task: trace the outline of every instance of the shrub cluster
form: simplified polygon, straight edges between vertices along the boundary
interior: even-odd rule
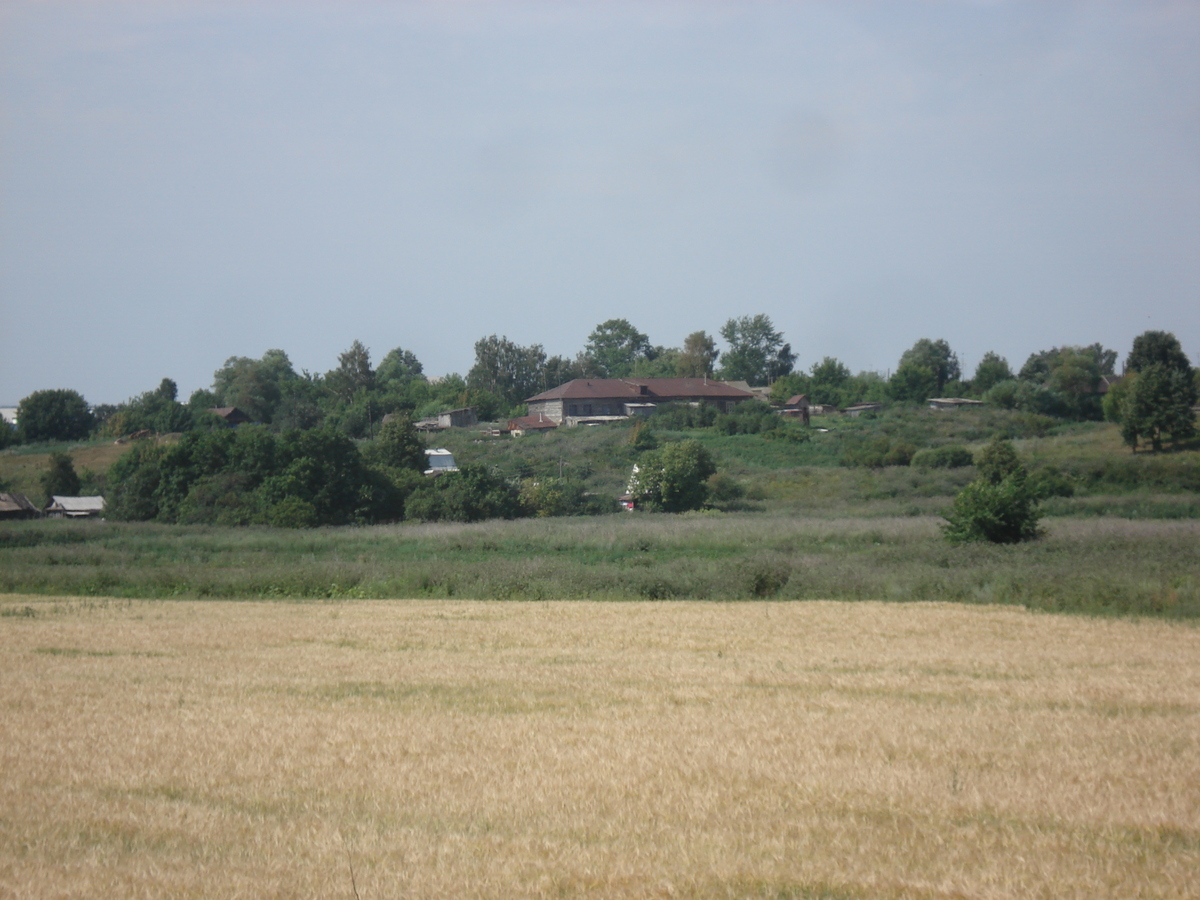
[[[974,465],[974,458],[970,451],[959,445],[953,445],[940,447],[923,449],[914,454],[910,465],[929,468],[957,468]]]
[[[1010,442],[997,438],[982,450],[977,461],[979,477],[957,494],[943,530],[945,537],[952,543],[976,542],[1013,543],[1034,539],[1040,535],[1037,493],[1029,485],[1024,467],[1020,463]]]

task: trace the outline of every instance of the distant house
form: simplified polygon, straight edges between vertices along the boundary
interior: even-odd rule
[[[957,398],[932,398],[928,401],[930,409],[941,410],[957,410],[963,408],[972,408],[981,407],[984,405],[983,401],[971,399]]]
[[[811,411],[811,406],[806,395],[795,395],[788,399],[778,412],[786,418],[800,418],[806,426],[809,423]]]
[[[96,517],[103,513],[105,506],[104,498],[99,496],[68,497],[55,495],[45,510],[47,516],[53,518],[75,518]]]
[[[0,493],[0,520],[37,518],[41,515],[40,511],[25,495],[18,493]]]
[[[207,411],[217,416],[225,421],[231,427],[251,422],[250,416],[243,411],[236,407],[223,407],[219,408],[210,408]]]
[[[453,427],[468,427],[478,423],[478,418],[474,407],[466,407],[442,412],[435,416],[426,417],[415,421],[413,426],[419,431],[424,431],[428,432],[444,430]],[[389,414],[383,418],[385,423],[394,418],[396,414]]]
[[[17,417],[18,407],[6,407],[0,407],[0,421],[9,426],[15,428],[17,424]]]
[[[439,427],[444,429],[454,427],[468,427],[478,423],[478,418],[474,407],[466,407],[439,413],[437,417]]]
[[[709,404],[726,413],[741,402],[754,399],[754,394],[717,381],[701,378],[653,378],[649,379],[576,379],[526,400],[529,416],[542,416],[558,424],[570,426],[618,420],[632,416],[652,414],[661,403]]]
[[[557,423],[539,412],[539,414],[510,419],[507,424],[507,429],[512,436],[519,437],[529,433],[543,433],[553,430],[558,427]]]

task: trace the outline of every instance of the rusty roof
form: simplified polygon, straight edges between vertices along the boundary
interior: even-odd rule
[[[699,378],[650,378],[646,379],[576,379],[530,398],[526,402],[562,399],[627,399],[644,398],[651,401],[665,402],[701,398],[743,400],[752,399],[755,395],[721,382]]]
[[[526,430],[545,429],[552,429],[557,427],[557,423],[548,417],[540,413],[538,414],[510,419],[508,423],[510,429]]]

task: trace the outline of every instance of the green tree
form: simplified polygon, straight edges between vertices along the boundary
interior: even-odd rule
[[[539,392],[550,389],[582,377],[584,373],[583,368],[577,360],[572,360],[557,355],[547,359],[542,369],[541,378],[538,387]]]
[[[1013,374],[1006,359],[989,350],[983,357],[977,367],[971,385],[975,394],[982,395],[999,383],[1013,379]]]
[[[776,331],[770,318],[763,314],[728,319],[719,331],[730,347],[721,356],[720,376],[723,380],[745,381],[753,385],[765,385],[792,372],[796,357],[789,345],[784,342],[782,332]]]
[[[17,414],[19,440],[24,443],[79,440],[88,436],[94,426],[94,419],[84,398],[76,391],[64,389],[38,390],[20,401]]]
[[[588,337],[584,352],[584,356],[591,374],[601,378],[622,378],[630,376],[637,361],[647,357],[652,351],[648,336],[637,330],[627,319],[609,319],[596,326]]]
[[[283,398],[286,386],[299,378],[285,352],[276,348],[265,352],[260,360],[244,357],[231,357],[215,372],[212,393],[217,399],[216,407],[238,407],[254,421],[272,423],[275,410]]]
[[[1055,369],[1072,356],[1086,356],[1090,361],[1090,366],[1097,376],[1113,374],[1117,351],[1107,349],[1098,343],[1086,346],[1069,346],[1057,347],[1031,354],[1017,376],[1020,380],[1033,382],[1039,384],[1048,384]]]
[[[680,442],[665,443],[658,448],[642,454],[630,484],[630,493],[649,509],[672,512],[700,509],[708,498],[708,479],[718,471],[711,455],[697,440],[687,440]]]
[[[162,434],[186,431],[193,427],[196,417],[191,409],[177,401],[177,386],[173,380],[164,377],[157,389],[139,395],[117,409],[109,416],[102,430],[105,435],[115,436],[143,430],[150,430]]]
[[[679,365],[680,349],[656,345],[649,350],[646,355],[636,361],[629,377],[642,379],[657,378],[672,378],[677,376]]]
[[[906,365],[923,367],[934,376],[936,394],[940,394],[948,383],[961,379],[961,368],[956,355],[951,349],[947,341],[940,339],[935,341],[923,337],[902,354],[898,369],[903,369]]]
[[[61,452],[55,452],[50,454],[47,468],[40,478],[40,483],[44,497],[47,503],[54,496],[78,496],[81,488],[81,481],[73,466],[73,459],[68,455]]]
[[[827,356],[812,366],[808,397],[811,403],[822,404],[844,405],[844,390],[852,378],[851,372],[845,365],[835,358]]]
[[[339,366],[325,375],[325,384],[336,396],[346,403],[350,403],[360,392],[373,390],[375,383],[375,371],[371,366],[369,350],[356,339],[348,349],[339,355]]]
[[[712,377],[716,363],[720,355],[713,338],[702,330],[691,333],[685,338],[682,349],[676,360],[676,373],[678,377],[693,378]]]
[[[523,347],[507,339],[493,334],[475,342],[475,363],[466,378],[469,389],[491,393],[509,407],[517,406],[529,397],[540,392],[546,360],[545,352],[540,344]]]
[[[375,373],[376,384],[386,389],[402,388],[415,379],[423,378],[423,367],[417,357],[410,351],[397,347],[387,353],[380,362]]]
[[[1137,373],[1157,363],[1167,368],[1189,373],[1192,367],[1177,338],[1173,333],[1161,331],[1147,331],[1135,338],[1129,355],[1126,361],[1126,370]]]
[[[403,415],[398,415],[383,424],[376,438],[368,444],[364,456],[369,464],[386,469],[406,469],[423,472],[426,466],[425,446],[410,417]]]
[[[1010,442],[997,436],[975,457],[979,476],[957,494],[943,530],[944,536],[952,543],[976,542],[1013,543],[1035,539],[1040,535],[1037,492],[1028,484],[1026,472]]]
[[[904,360],[888,382],[888,392],[892,399],[903,402],[922,402],[940,394],[937,373],[926,364],[912,360]]]
[[[1175,445],[1196,435],[1195,418],[1192,407],[1196,400],[1196,386],[1190,372],[1158,362],[1145,364],[1141,371],[1127,378],[1133,383],[1125,389],[1120,415],[1122,438],[1136,452],[1140,441],[1149,439],[1153,452],[1160,452],[1165,438],[1169,436]]]

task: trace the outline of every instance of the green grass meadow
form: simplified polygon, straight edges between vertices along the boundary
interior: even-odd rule
[[[160,525],[144,523],[39,521],[0,523],[0,592],[121,597],[259,598],[678,599],[867,599],[1020,604],[1034,609],[1189,618],[1200,615],[1200,451],[1131,454],[1110,423],[1068,423],[998,410],[947,412],[903,408],[871,418],[816,417],[807,431],[793,425],[772,434],[720,434],[710,429],[671,431],[646,423],[656,442],[696,437],[715,455],[721,475],[737,484],[739,494],[706,511],[678,516],[644,514],[490,522],[473,525],[404,524],[307,530]],[[976,475],[975,468],[869,467],[844,465],[846,448],[886,438],[920,448],[961,445],[977,451],[995,433],[1010,436],[1031,476],[1058,486],[1043,502],[1045,537],[1020,546],[948,546],[939,528],[955,494]],[[635,426],[616,425],[513,438],[454,428],[432,440],[453,450],[460,463],[476,463],[510,479],[568,476],[599,495],[620,495],[637,455]],[[32,491],[41,458],[34,447],[0,453],[0,477],[14,489]],[[103,484],[104,471],[125,448],[97,442],[65,448]]]
[[[938,519],[930,516],[830,518],[740,513],[709,513],[678,516],[640,514],[592,518],[523,520],[465,525],[404,525],[298,531],[257,528],[230,529],[125,523],[38,521],[0,526],[0,592],[139,598],[380,598],[741,600],[745,599],[939,601],[1016,604],[1039,610],[1176,618],[1200,617],[1200,521],[1133,520],[1108,517],[1049,519],[1043,539],[1017,546],[951,546],[942,539]]]

